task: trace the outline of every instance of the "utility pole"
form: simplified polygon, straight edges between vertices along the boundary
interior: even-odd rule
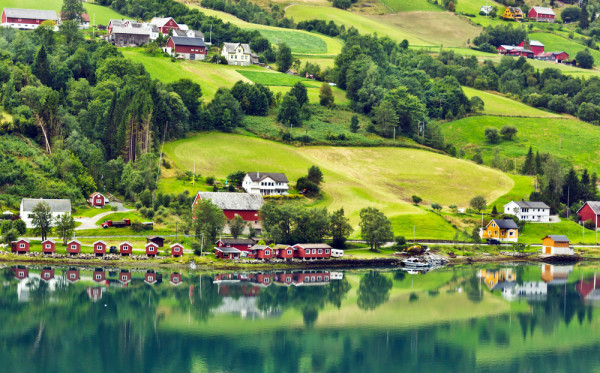
[[[204,233],[202,233],[201,246],[201,259],[203,255],[203,251],[204,237]]]
[[[570,205],[570,185],[568,188],[568,200],[566,208],[567,208],[567,220],[569,219]]]
[[[396,128],[394,125],[393,131],[394,129],[393,133],[395,133],[393,135],[393,139],[395,143],[396,133]]]
[[[194,160],[194,164],[193,179],[193,184],[195,187],[195,172],[196,168],[195,166],[195,162]]]

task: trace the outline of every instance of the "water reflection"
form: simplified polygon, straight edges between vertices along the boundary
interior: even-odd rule
[[[458,371],[586,371],[599,369],[600,326],[594,309],[600,302],[600,278],[595,267],[544,265],[459,267],[415,275],[396,270],[231,272],[208,273],[135,269],[13,266],[0,271],[0,359],[4,371],[20,372],[123,371],[156,372],[172,371],[307,372],[375,372],[397,370],[437,372]]]

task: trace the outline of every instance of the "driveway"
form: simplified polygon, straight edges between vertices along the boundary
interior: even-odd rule
[[[76,218],[75,221],[82,224],[74,229],[76,230],[81,230],[98,228],[96,223],[105,217],[111,214],[118,212],[127,212],[132,210],[125,208],[122,203],[118,202],[111,202],[109,205],[118,207],[116,211],[110,211],[102,213],[92,217],[88,217]]]

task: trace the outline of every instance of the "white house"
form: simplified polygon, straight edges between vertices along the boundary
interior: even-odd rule
[[[550,207],[543,202],[517,201],[512,201],[504,206],[504,213],[514,215],[520,220],[531,222],[550,222]]]
[[[249,45],[240,43],[224,43],[221,55],[226,58],[229,65],[233,65],[248,66],[252,63],[252,53]]]
[[[246,174],[241,185],[247,193],[265,195],[286,195],[289,189],[288,182],[289,182],[285,174],[281,173],[250,172]]]
[[[22,220],[26,223],[27,228],[33,228],[32,220],[33,216],[33,211],[36,205],[41,202],[45,202],[49,205],[52,216],[53,219],[60,215],[62,215],[66,213],[71,214],[71,201],[68,199],[35,199],[23,198],[21,202],[20,209],[20,216]]]

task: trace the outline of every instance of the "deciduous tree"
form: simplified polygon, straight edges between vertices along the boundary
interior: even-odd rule
[[[226,218],[221,209],[208,199],[204,199],[194,206],[193,213],[195,219],[193,223],[195,237],[200,240],[204,237],[205,242],[215,242],[218,235],[222,232],[226,222]]]
[[[52,216],[50,207],[47,202],[42,201],[37,204],[34,208],[32,212],[32,224],[34,228],[34,234],[41,236],[42,240],[46,239],[48,234],[52,231]]]
[[[246,224],[245,222],[241,216],[237,215],[236,217],[229,222],[230,232],[234,239],[236,239],[243,233],[245,226],[246,228]]]
[[[471,207],[479,212],[480,211],[486,208],[487,203],[484,196],[480,195],[478,195],[471,199],[470,204]]]
[[[353,231],[353,229],[349,222],[349,220],[344,214],[344,209],[342,208],[334,212],[331,215],[330,221],[332,242],[333,246],[337,248],[342,248],[345,246],[345,242],[347,238]]]
[[[378,251],[381,244],[385,242],[393,239],[393,234],[390,220],[381,212],[378,209],[371,207],[360,209],[360,221],[359,225],[361,230],[361,236],[370,246],[371,250]]]
[[[68,212],[63,214],[59,215],[54,219],[55,228],[57,232],[59,237],[63,240],[63,245],[67,245],[67,241],[73,237],[75,226],[75,222],[72,216]]]

